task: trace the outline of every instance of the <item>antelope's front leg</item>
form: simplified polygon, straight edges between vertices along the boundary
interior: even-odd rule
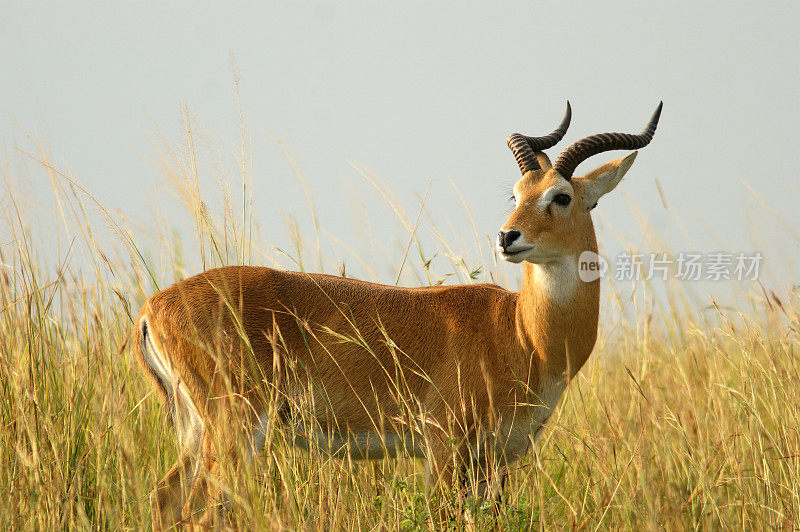
[[[428,440],[428,453],[426,468],[426,481],[429,489],[438,495],[439,504],[437,525],[443,527],[454,521],[457,527],[461,528],[463,524],[465,495],[464,490],[467,480],[465,474],[470,468],[470,455],[467,441],[464,436],[454,436],[443,434],[430,436]],[[448,501],[456,502],[454,507]]]
[[[475,483],[475,488],[473,492],[478,502],[490,502],[495,511],[499,510],[507,477],[507,467],[503,464],[491,464],[480,468],[473,476]]]

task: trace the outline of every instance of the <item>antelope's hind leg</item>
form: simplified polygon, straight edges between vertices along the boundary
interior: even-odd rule
[[[192,485],[197,473],[199,463],[196,456],[189,452],[182,452],[181,456],[152,492],[150,496],[153,525],[153,530],[167,530],[183,522],[183,508],[191,490]]]
[[[205,509],[197,523],[201,529],[219,529],[233,524],[238,517],[229,513],[231,504],[230,493],[238,489],[236,485],[236,478],[241,478],[255,462],[256,455],[263,449],[267,435],[271,433],[271,424],[279,422],[273,412],[256,413],[255,402],[244,401],[245,407],[233,410],[236,414],[229,414],[226,420],[215,426],[215,430],[207,430],[202,440],[202,461],[203,473],[195,484],[190,501],[206,501]],[[230,474],[234,476],[233,485],[226,484],[226,477],[231,480]],[[242,420],[238,426],[231,425],[232,420]],[[242,446],[236,442],[249,442]],[[188,509],[183,509],[186,517]],[[197,510],[201,511],[198,503]]]
[[[171,398],[172,416],[180,449],[180,457],[163,479],[158,483],[151,495],[151,506],[154,529],[160,530],[172,527],[191,517],[190,512],[196,491],[195,486],[203,475],[204,461],[204,451],[201,445],[204,438],[205,426],[200,415],[185,390],[179,383],[178,390]]]

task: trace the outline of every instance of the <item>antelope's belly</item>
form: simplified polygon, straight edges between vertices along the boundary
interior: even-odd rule
[[[418,434],[400,434],[393,432],[380,433],[371,431],[363,432],[346,432],[316,429],[309,432],[298,431],[296,427],[286,427],[286,433],[290,440],[297,446],[307,450],[311,445],[333,456],[348,456],[358,459],[378,459],[388,456],[406,455],[416,457],[424,457],[422,440]]]

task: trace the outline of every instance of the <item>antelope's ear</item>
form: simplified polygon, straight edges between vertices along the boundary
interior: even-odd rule
[[[615,188],[634,162],[638,152],[634,152],[625,157],[608,163],[603,165],[582,177],[577,178],[582,185],[584,206],[588,210],[594,207],[599,199],[601,197]]]
[[[539,164],[542,169],[546,171],[552,169],[552,164],[549,157],[542,151],[536,151],[535,155]]]

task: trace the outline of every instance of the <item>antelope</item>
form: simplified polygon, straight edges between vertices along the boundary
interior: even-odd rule
[[[403,288],[330,275],[245,266],[219,267],[178,282],[146,299],[131,336],[137,360],[165,403],[181,449],[180,457],[151,493],[154,529],[192,522],[195,507],[205,508],[199,523],[216,524],[225,505],[220,489],[221,464],[257,453],[275,424],[293,431],[295,445],[315,446],[331,454],[367,458],[405,454],[425,459],[428,485],[446,490],[470,488],[480,500],[497,499],[502,492],[508,466],[527,452],[537,439],[568,384],[588,359],[597,338],[600,280],[582,281],[579,276],[579,255],[598,251],[591,213],[599,198],[614,189],[635,161],[636,151],[579,177],[572,176],[577,166],[588,157],[611,150],[637,150],[651,142],[662,110],[661,102],[641,134],[603,133],[581,139],[563,150],[553,165],[544,151],[561,141],[572,119],[569,101],[562,122],[551,134],[537,138],[514,133],[506,140],[523,174],[512,189],[516,206],[496,237],[496,251],[505,261],[523,265],[523,283],[518,293],[490,284]],[[298,421],[304,412],[312,422]]]

